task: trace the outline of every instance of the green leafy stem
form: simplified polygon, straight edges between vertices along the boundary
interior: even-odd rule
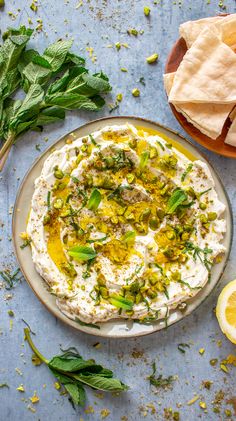
[[[88,386],[94,389],[109,392],[119,392],[128,390],[128,387],[119,380],[113,377],[113,372],[110,370],[98,364],[92,359],[86,360],[83,359],[75,348],[70,348],[67,350],[63,350],[63,354],[56,356],[49,360],[44,357],[39,351],[33,342],[31,338],[29,329],[25,327],[24,331],[26,339],[35,355],[43,362],[45,363],[53,374],[65,388],[68,393],[73,404],[84,405],[86,397],[84,386]]]

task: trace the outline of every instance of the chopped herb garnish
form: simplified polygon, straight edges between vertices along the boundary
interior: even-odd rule
[[[47,204],[48,212],[52,211],[51,210],[51,191],[48,191],[47,196]]]
[[[6,282],[6,287],[5,285],[6,290],[9,290],[13,288],[17,282],[20,282],[23,278],[21,274],[19,274],[20,270],[18,267],[12,274],[7,270],[3,271],[0,271],[0,275],[5,282]]]
[[[208,188],[208,189],[197,194],[198,197],[200,197],[205,194],[211,190],[212,190],[212,188]]]
[[[20,248],[23,249],[30,245],[30,244],[32,240],[29,238],[28,238],[23,242],[24,243],[20,245]]]
[[[156,141],[159,146],[160,146],[163,151],[165,150],[165,148],[163,144],[159,141]]]
[[[183,173],[181,177],[181,181],[183,182],[188,174],[190,173],[193,167],[193,164],[192,163],[188,165],[186,169]]]
[[[150,384],[158,388],[164,388],[169,386],[173,383],[174,379],[174,377],[173,376],[169,376],[166,378],[163,377],[163,375],[159,375],[158,377],[155,377],[156,371],[156,364],[157,363],[153,362],[152,365],[153,372],[152,373],[148,378],[150,382]]]
[[[140,83],[144,86],[146,86],[145,79],[143,76],[141,78],[140,76],[139,83]]]
[[[9,390],[9,385],[6,383],[1,383],[0,386],[0,388],[8,388]]]
[[[186,242],[185,245],[184,253],[191,252],[192,252],[194,261],[198,257],[200,261],[204,264],[208,271],[210,272],[212,266],[212,262],[207,258],[207,255],[212,253],[214,251],[206,246],[204,249],[202,249],[191,242]]]
[[[85,242],[90,243],[92,244],[93,243],[101,242],[105,241],[108,237],[107,235],[101,238],[93,239],[89,239]]]
[[[128,390],[128,387],[119,380],[113,377],[113,372],[110,370],[98,364],[93,360],[84,360],[82,356],[78,352],[76,348],[71,348],[63,351],[63,354],[56,356],[49,360],[47,359],[41,354],[32,341],[29,329],[25,328],[24,331],[26,339],[34,353],[42,362],[46,364],[52,373],[65,388],[74,404],[84,406],[86,398],[86,394],[84,386],[88,386],[94,389],[110,392],[116,392]],[[100,329],[97,325],[96,328]]]
[[[186,352],[185,348],[190,348],[190,345],[186,343],[182,343],[178,344],[178,349],[181,353],[185,353]]]
[[[90,134],[89,133],[89,137],[90,139],[92,144],[95,146],[100,148],[100,145],[95,141],[94,137]]]

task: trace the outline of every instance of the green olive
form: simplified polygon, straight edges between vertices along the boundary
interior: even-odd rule
[[[206,203],[202,202],[199,204],[199,206],[201,210],[205,210],[207,207]]]
[[[208,220],[209,221],[214,221],[217,217],[217,213],[215,212],[210,212],[207,214]]]
[[[159,228],[160,224],[160,222],[158,218],[156,217],[151,217],[149,221],[149,227],[153,230],[157,230]]]
[[[62,208],[64,203],[63,199],[59,198],[53,203],[53,207],[56,209],[60,209]]]

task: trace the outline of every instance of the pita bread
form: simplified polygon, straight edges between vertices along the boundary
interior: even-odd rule
[[[207,28],[210,25],[224,19],[224,18],[219,16],[217,17],[211,17],[198,20],[194,21],[188,21],[180,25],[179,31],[181,38],[182,36],[185,40],[188,48],[190,48],[194,42],[198,37],[202,30]]]
[[[225,44],[229,46],[233,49],[235,48],[236,40],[236,15],[231,15],[233,16],[226,17],[222,22],[218,22],[214,25],[219,31],[221,39]]]
[[[180,103],[176,104],[174,103],[176,110],[183,114],[188,121],[202,132],[212,139],[216,139],[221,133],[225,122],[231,110],[234,105],[232,104],[223,105],[206,103],[202,104],[194,103]],[[165,89],[168,95],[171,90],[175,80],[175,72],[164,75],[164,83]]]
[[[195,103],[236,104],[236,85],[235,81],[236,67],[236,54],[226,45],[220,40],[217,29],[212,25],[209,29],[203,30],[192,46],[185,55],[176,73],[173,86],[170,92],[169,99],[174,104],[190,102]]]
[[[236,14],[232,14],[227,16],[221,16],[206,18],[195,21],[189,21],[182,24],[179,29],[180,35],[185,39],[188,49],[189,49],[204,29],[209,28],[212,24],[218,29],[221,40],[233,49],[235,48],[236,44]]]
[[[226,137],[225,139],[225,143],[230,145],[236,147],[236,117],[235,117],[230,127]]]
[[[236,105],[232,110],[229,115],[229,117],[231,121],[232,123],[233,121],[236,117]]]

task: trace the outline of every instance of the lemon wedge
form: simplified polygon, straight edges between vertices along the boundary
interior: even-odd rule
[[[222,331],[232,343],[236,344],[236,279],[231,282],[223,288],[220,295],[218,299],[216,310],[216,314],[220,327]]]

